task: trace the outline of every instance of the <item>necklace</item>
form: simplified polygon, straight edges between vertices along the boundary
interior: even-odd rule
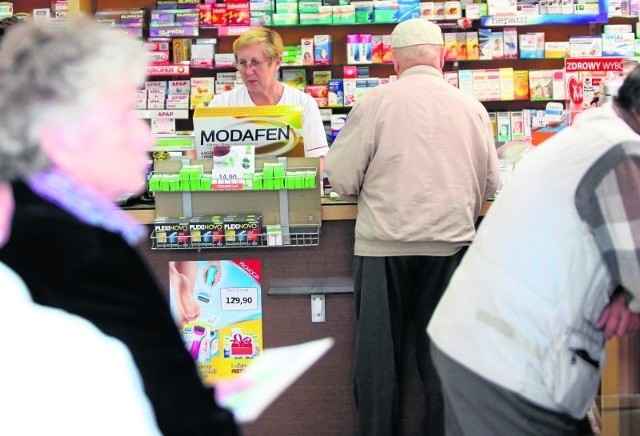
[[[278,84],[279,85],[279,89],[277,91],[272,103],[272,105],[277,105],[282,95],[284,89],[284,85]]]
[[[254,97],[249,92],[249,96],[256,106],[267,105],[277,105],[281,98],[283,94],[284,89],[284,85],[278,83],[279,88],[277,89],[276,93],[272,99],[265,100],[259,99],[260,103],[258,103]],[[266,103],[262,103],[262,101],[266,101]]]

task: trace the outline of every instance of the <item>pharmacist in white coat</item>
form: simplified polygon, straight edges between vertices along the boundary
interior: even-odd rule
[[[233,48],[236,61],[236,68],[240,72],[244,86],[240,86],[215,96],[208,106],[212,107],[257,106],[278,105],[302,105],[303,134],[306,157],[322,157],[328,152],[328,142],[317,103],[312,97],[297,89],[280,83],[277,78],[277,73],[280,67],[284,48],[282,40],[278,33],[268,28],[260,28],[247,31],[234,41]]]

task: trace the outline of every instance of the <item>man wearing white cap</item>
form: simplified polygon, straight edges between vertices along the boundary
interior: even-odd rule
[[[354,378],[361,436],[402,434],[402,413],[400,406],[403,361],[411,352],[409,339],[413,337],[419,372],[423,380],[426,400],[425,432],[436,436],[444,432],[442,396],[438,379],[430,361],[429,342],[425,330],[434,309],[475,233],[475,225],[482,203],[496,192],[498,177],[497,157],[490,120],[484,107],[471,96],[452,86],[443,79],[443,36],[438,25],[419,17],[398,24],[391,35],[391,47],[398,81],[372,89],[352,109],[344,126],[326,157],[326,170],[332,186],[342,197],[357,199],[358,209],[355,232],[354,287],[358,320]]]

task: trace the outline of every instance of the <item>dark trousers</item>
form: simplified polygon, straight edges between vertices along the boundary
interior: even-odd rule
[[[460,262],[465,250],[461,250],[453,256],[443,257],[421,256],[369,257],[356,256],[354,260],[354,288],[356,308],[358,318],[354,375],[355,393],[359,417],[360,436],[392,436],[401,434],[400,388],[403,375],[402,366],[403,347],[414,346],[419,373],[423,383],[426,407],[424,434],[436,436],[444,434],[444,422],[443,401],[439,380],[432,365],[426,327],[454,271]],[[404,340],[408,336],[415,336],[415,343],[409,344]],[[409,335],[409,329],[413,329],[413,335]]]
[[[536,405],[515,393],[486,380],[450,358],[433,344],[431,350],[434,364],[442,381],[443,391],[445,400],[446,430],[447,436],[498,436],[507,435],[530,436],[580,436],[593,434],[588,419],[575,420],[571,416],[552,411]]]

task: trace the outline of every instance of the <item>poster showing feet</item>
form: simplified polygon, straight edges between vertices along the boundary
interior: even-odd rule
[[[199,261],[169,261],[171,311],[180,331],[186,347],[195,361],[202,380],[208,384],[220,379],[233,377],[241,373],[253,359],[262,353],[262,343],[261,264],[259,259],[238,259],[234,260]]]

